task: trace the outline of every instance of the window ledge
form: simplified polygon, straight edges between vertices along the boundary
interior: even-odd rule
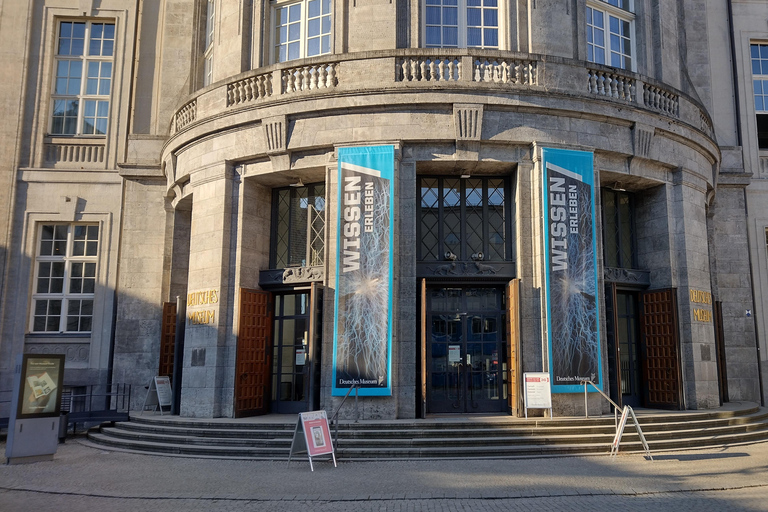
[[[76,342],[82,342],[83,339],[90,339],[92,334],[91,332],[85,333],[58,333],[50,332],[48,333],[28,333],[25,337],[26,341],[30,343],[38,343],[61,342],[70,339],[76,340]]]

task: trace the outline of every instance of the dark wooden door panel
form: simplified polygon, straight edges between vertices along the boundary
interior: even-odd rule
[[[158,374],[160,376],[168,376],[172,382],[173,373],[175,344],[177,305],[173,302],[167,302],[163,304],[160,351]]]
[[[518,416],[521,410],[520,401],[521,396],[520,391],[521,375],[520,370],[521,366],[520,343],[519,316],[519,279],[515,279],[509,282],[507,289],[507,363],[508,377],[507,381],[508,405],[510,413],[514,416]]]
[[[644,357],[642,357],[645,388],[645,406],[652,407],[679,409],[681,405],[680,394],[681,384],[679,358],[679,336],[677,316],[676,289],[665,289],[641,293],[642,306],[641,323],[643,345],[642,350]]]
[[[235,376],[235,417],[242,417],[269,413],[269,402],[271,362],[272,299],[270,293],[258,290],[240,289],[240,309]]]

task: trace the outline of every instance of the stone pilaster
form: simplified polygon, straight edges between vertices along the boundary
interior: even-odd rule
[[[398,367],[393,373],[396,385],[394,391],[397,397],[397,418],[414,418],[416,414],[415,406],[417,389],[420,384],[417,380],[417,352],[420,346],[415,327],[420,321],[420,312],[417,307],[420,287],[416,277],[416,211],[418,203],[416,181],[416,163],[412,161],[400,162],[395,182],[395,209],[397,213],[395,235],[395,245],[398,249],[394,255],[395,281],[395,295],[393,317],[397,323],[396,337],[397,341],[397,349],[392,352],[398,354],[394,362]]]
[[[728,385],[728,400],[733,401],[741,400],[759,402],[760,396],[758,373],[755,361],[757,356],[754,318],[747,316],[747,310],[754,311],[749,255],[748,231],[744,188],[733,182],[740,181],[723,177],[709,210],[709,236],[711,247],[712,282],[714,299],[722,302],[722,315],[726,370]]]
[[[696,175],[684,169],[674,172],[668,205],[669,217],[669,237],[671,244],[673,281],[677,288],[680,337],[680,345],[685,407],[689,409],[704,409],[718,407],[719,403],[714,328],[706,218],[706,183]]]
[[[236,340],[231,334],[234,310],[235,253],[241,182],[240,177],[230,166],[223,162],[200,170],[192,174],[193,196],[190,236],[190,254],[187,296],[187,312],[183,366],[181,415],[191,417],[229,417],[233,415],[233,382]]]

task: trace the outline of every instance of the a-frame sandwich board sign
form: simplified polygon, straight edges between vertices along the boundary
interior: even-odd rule
[[[150,382],[142,410],[142,413],[151,408],[152,412],[159,410],[162,416],[165,408],[167,408],[166,412],[171,412],[172,404],[172,394],[170,380],[169,376],[155,376]]]
[[[292,456],[307,452],[311,470],[314,471],[312,457],[331,454],[335,468],[337,466],[334,449],[331,437],[327,416],[325,410],[300,413],[294,433],[288,462],[290,463]]]

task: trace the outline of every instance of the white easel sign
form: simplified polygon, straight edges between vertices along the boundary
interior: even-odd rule
[[[550,420],[552,417],[551,387],[551,378],[549,373],[543,372],[529,372],[524,374],[524,389],[525,417],[528,418],[528,409],[549,409],[550,413]]]
[[[143,408],[143,411],[149,408],[155,412],[158,408],[162,416],[165,406],[168,410],[164,412],[170,412],[172,404],[172,392],[169,376],[156,376],[151,380]]]
[[[335,468],[336,462],[333,444],[331,438],[329,426],[325,409],[311,412],[299,413],[299,418],[296,426],[289,456],[289,463],[294,454],[300,454],[306,452],[308,456],[311,470],[314,471],[312,457],[331,454]]]

